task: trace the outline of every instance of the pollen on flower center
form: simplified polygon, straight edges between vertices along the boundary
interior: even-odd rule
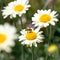
[[[20,4],[14,6],[14,11],[19,12],[21,12],[24,8],[24,6]]]
[[[7,37],[5,34],[0,34],[0,44],[4,43],[6,41]]]
[[[42,14],[44,15],[40,16],[39,20],[41,21],[39,22],[45,22],[43,23],[50,21],[51,17],[51,16],[47,14]]]
[[[35,32],[27,32],[26,37],[27,40],[32,40],[36,39],[37,35]]]

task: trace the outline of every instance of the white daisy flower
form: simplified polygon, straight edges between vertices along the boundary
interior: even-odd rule
[[[9,15],[11,19],[12,18],[14,17],[15,19],[16,15],[22,16],[21,15],[27,12],[25,11],[29,9],[28,8],[31,6],[27,3],[29,3],[29,0],[18,0],[11,2],[7,5],[9,6],[4,7],[4,10],[2,10],[2,14],[4,18],[8,17]]]
[[[15,44],[14,40],[16,39],[16,28],[14,26],[10,26],[10,25],[6,23],[7,24],[1,25],[0,26],[0,51],[3,51],[1,50],[8,52],[9,54],[12,50],[11,49],[11,46],[12,48]]]
[[[33,30],[35,29],[31,29],[31,31],[28,31],[24,29],[20,32],[21,34],[21,36],[19,36],[19,41],[21,41],[21,44],[25,45],[25,44],[31,47],[33,44],[36,48],[37,47],[37,43],[43,42],[42,39],[44,38],[42,34],[42,30],[40,33],[37,29]]]
[[[51,9],[47,10],[37,10],[37,13],[34,14],[34,17],[32,17],[32,22],[33,20],[32,24],[34,24],[36,28],[37,26],[40,27],[46,27],[50,25],[48,24],[55,25],[55,22],[59,21],[58,20],[56,17],[57,16],[56,12],[57,13],[56,11],[51,11]]]

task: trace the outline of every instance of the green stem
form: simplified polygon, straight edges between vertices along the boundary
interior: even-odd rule
[[[4,55],[6,60],[10,60],[9,56],[5,51]]]
[[[22,45],[22,58],[20,59],[24,60],[24,50]],[[21,31],[23,26],[22,22],[22,18],[20,18],[21,22],[21,27],[20,25]]]
[[[0,55],[0,60],[4,60],[4,56],[1,52]]]
[[[46,32],[47,35],[46,35],[48,38],[48,46],[51,42],[52,35],[51,37],[52,34],[51,29],[51,24],[48,29],[48,26],[46,29],[47,34]],[[45,60],[48,60],[48,54],[46,54]]]
[[[46,35],[48,38],[48,26],[46,29]]]
[[[51,26],[50,24],[49,33],[49,43],[51,43],[51,36],[52,38],[51,33],[52,33],[51,30]]]
[[[48,60],[48,55],[46,55],[46,59],[44,60]]]
[[[34,60],[34,47],[32,45],[32,60]]]
[[[9,55],[5,52],[0,52],[0,60],[10,60]]]
[[[22,55],[21,59],[24,60],[24,50],[22,45]]]
[[[22,22],[22,18],[20,18],[21,24],[21,28],[22,30],[23,23]]]

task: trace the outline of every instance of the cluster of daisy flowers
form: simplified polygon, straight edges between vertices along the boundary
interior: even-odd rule
[[[32,17],[32,24],[34,24],[34,28],[21,29],[23,30],[19,32],[22,34],[18,37],[20,42],[21,42],[21,44],[25,45],[29,45],[31,47],[33,44],[36,48],[37,47],[37,43],[43,42],[44,37],[42,33],[44,32],[40,31],[40,28],[49,26],[50,25],[55,25],[55,21],[56,22],[59,20],[56,18],[57,16],[56,12],[57,13],[56,11],[53,11],[50,9],[46,10],[37,10],[37,13],[34,14],[34,17]],[[3,18],[7,18],[9,16],[11,18],[15,18],[17,14],[19,17],[23,16],[21,15],[26,13],[26,10],[28,10],[30,6],[29,4],[29,0],[17,0],[12,2],[11,2],[5,7],[4,8],[2,11]],[[15,38],[13,38],[15,35],[15,31],[16,33],[15,29],[16,28],[10,27],[10,25],[6,25],[2,26],[1,24],[0,29],[1,31],[0,36],[0,40],[1,38],[0,43],[1,46],[0,47],[2,49],[8,50],[5,48],[7,45],[7,47],[10,51],[10,48],[8,46],[13,46],[14,45],[13,40]],[[9,42],[12,41],[12,43],[7,43],[5,42]],[[2,44],[3,43],[5,44]]]
[[[57,13],[56,11],[51,11],[51,9],[48,10],[37,10],[37,13],[34,14],[34,17],[32,17],[32,24],[34,24],[34,27],[37,27],[37,28],[35,28],[35,30],[34,29],[31,29],[32,31],[30,31],[29,30],[27,31],[24,29],[24,30],[22,30],[20,33],[23,34],[19,37],[19,41],[21,41],[24,46],[24,44],[30,45],[31,47],[33,45],[37,47],[37,43],[44,42],[41,40],[44,39],[44,36],[42,36],[42,33],[39,31],[41,27],[42,28],[42,27],[46,27],[50,25],[55,25],[55,22],[57,22],[59,20],[56,18],[57,17],[57,14],[56,14]],[[36,31],[37,30],[37,31]]]
[[[3,51],[8,52],[8,53],[12,51],[11,47],[15,46],[15,39],[17,39],[16,28],[15,27],[10,25],[11,24],[5,23],[4,25],[0,25],[0,51]],[[5,8],[4,6],[4,10],[3,8],[2,13],[4,19],[8,17],[9,16],[11,18],[15,18],[17,15],[21,17],[21,15],[26,13],[26,12],[30,6],[28,3],[29,3],[29,0],[15,0],[17,1],[13,1],[9,3],[8,4]]]

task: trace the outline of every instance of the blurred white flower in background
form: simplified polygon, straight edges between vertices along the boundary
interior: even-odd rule
[[[11,26],[7,23],[3,24],[5,25],[0,25],[0,51],[2,51],[2,50],[7,52],[10,53],[12,51],[11,46],[12,48],[15,44],[16,34],[16,28],[13,26]]]
[[[27,21],[26,17],[21,17],[21,19],[19,18],[17,23],[19,24],[17,25],[25,24]],[[22,22],[22,23],[21,24],[21,22]]]

